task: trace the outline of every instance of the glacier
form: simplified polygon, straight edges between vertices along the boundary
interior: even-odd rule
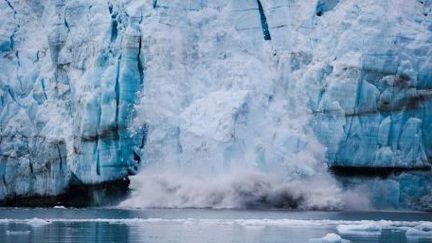
[[[375,208],[432,209],[431,161],[432,157],[432,0],[341,1],[337,0],[185,0],[102,0],[98,1],[82,0],[2,0],[0,4],[0,177],[0,200],[36,197],[57,197],[75,186],[90,187],[116,182],[128,183],[130,177],[133,191],[125,206],[209,207],[236,207],[244,205],[239,196],[256,193],[277,201],[288,193],[291,198],[302,198],[306,209],[348,207],[364,195]],[[333,167],[344,172],[363,171],[360,175],[339,176],[329,172]],[[385,170],[385,175],[374,177],[367,173]],[[221,191],[227,187],[236,187],[231,191]],[[158,186],[163,193],[153,193]],[[144,198],[147,205],[140,205]]]

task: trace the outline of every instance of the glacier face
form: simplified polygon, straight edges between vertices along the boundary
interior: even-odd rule
[[[139,164],[157,173],[185,173],[192,176],[224,175],[227,171],[252,170],[285,178],[280,183],[322,178],[326,187],[331,189],[336,183],[326,171],[326,165],[333,166],[416,169],[429,167],[432,154],[431,100],[432,64],[432,1],[401,0],[367,1],[312,0],[303,1],[287,0],[209,0],[97,1],[76,0],[31,1],[5,0],[0,3],[0,67],[0,132],[1,137],[0,198],[19,196],[54,195],[62,193],[71,183],[94,184],[123,179],[136,172]],[[371,200],[378,205],[430,207],[430,172],[408,172],[382,179],[350,181],[344,184],[373,185],[374,191],[369,191]],[[149,174],[141,172],[132,183],[132,187],[140,188]],[[146,190],[137,193],[134,197],[147,196]],[[170,181],[174,187],[188,185]],[[338,198],[339,190],[334,189],[334,197]]]
[[[118,12],[118,6],[107,2],[75,1],[1,1],[2,21],[1,36],[1,113],[0,117],[1,131],[1,167],[0,198],[20,196],[50,196],[60,194],[72,183],[79,184],[95,184],[123,179],[136,170],[140,159],[133,151],[143,145],[145,130],[135,131],[132,135],[126,127],[133,114],[133,106],[137,93],[141,88],[143,81],[143,59],[139,24],[142,19],[141,13]]]

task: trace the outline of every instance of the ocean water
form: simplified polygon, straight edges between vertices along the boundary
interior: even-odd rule
[[[138,209],[92,208],[77,209],[61,208],[0,208],[0,242],[135,242],[153,242],[174,243],[189,242],[193,243],[210,242],[218,243],[227,242],[325,242],[318,240],[330,233],[338,234],[341,238],[354,242],[432,242],[432,213],[414,212],[324,212],[241,210],[173,209]]]

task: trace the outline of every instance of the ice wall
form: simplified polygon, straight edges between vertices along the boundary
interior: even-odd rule
[[[328,158],[331,163],[337,165],[383,167],[401,167],[412,168],[428,166],[431,155],[429,117],[431,91],[430,86],[431,20],[430,15],[431,2],[399,1],[383,2],[371,5],[340,3],[337,8],[349,7],[352,11],[345,14],[341,28],[332,35],[341,37],[334,44],[334,49],[329,53],[335,60],[329,63],[331,71],[322,78],[319,96],[313,102],[316,119],[315,130],[325,144],[333,144],[328,147]],[[330,11],[319,18],[328,25],[336,24],[330,15],[335,14]]]
[[[263,180],[269,182],[271,195],[280,189],[272,185],[320,179],[325,188],[334,188],[334,197],[344,201],[336,182],[327,172],[327,166],[370,168],[398,168],[403,175],[393,174],[385,180],[343,182],[343,185],[375,183],[376,192],[369,192],[373,201],[376,195],[387,195],[375,201],[388,201],[396,206],[411,206],[422,200],[422,207],[428,207],[428,196],[431,189],[430,172],[408,172],[404,169],[429,169],[432,152],[431,101],[432,55],[432,2],[428,0],[341,1],[337,0],[218,0],[70,1],[35,1],[5,0],[0,2],[0,142],[0,198],[18,196],[53,195],[61,193],[71,184],[95,184],[122,179],[136,172],[140,163],[143,172],[134,179],[132,186],[139,189],[149,176],[148,171],[163,175],[178,174],[168,178],[168,185],[178,186],[176,175],[185,173],[195,179],[179,181],[187,185],[196,179],[204,184],[208,176],[222,176],[237,171],[249,171],[273,177]],[[320,194],[330,194],[323,187]],[[146,195],[146,191],[140,191],[138,196]]]
[[[0,1],[1,20],[0,37],[1,66],[0,79],[0,153],[1,157],[0,170],[0,198],[51,196],[61,194],[71,185],[89,185],[124,179],[136,171],[140,159],[134,152],[135,148],[143,147],[144,131],[136,131],[132,134],[127,130],[128,122],[134,116],[133,107],[137,93],[142,87],[144,80],[140,23],[143,17],[140,9],[132,6],[127,9],[122,3],[105,1],[11,1]]]

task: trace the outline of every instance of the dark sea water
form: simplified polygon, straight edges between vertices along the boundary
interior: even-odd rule
[[[23,208],[0,208],[0,242],[131,242],[161,242],[165,243],[188,242],[194,243],[209,242],[219,243],[228,242],[308,242],[314,238],[320,238],[329,233],[335,233],[344,239],[354,242],[432,242],[432,214],[415,212],[307,212],[273,211],[229,210],[175,209],[133,210],[109,208],[96,208],[76,209],[54,208],[29,209]],[[310,242],[326,242],[317,240]]]

